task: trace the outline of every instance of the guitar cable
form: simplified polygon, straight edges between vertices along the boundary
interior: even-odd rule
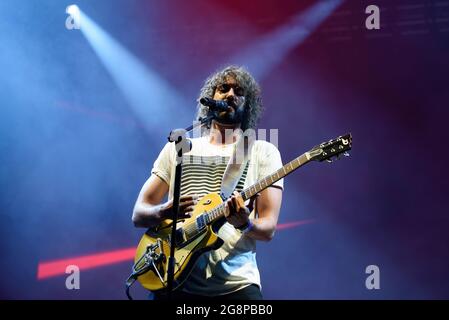
[[[151,267],[155,267],[154,261],[152,257],[148,256],[151,251],[150,247],[148,247],[146,253],[133,265],[131,274],[130,275],[127,279],[125,283],[125,291],[127,296],[129,300],[133,300],[132,296],[130,294],[130,288],[134,283],[137,279],[139,275],[141,275],[145,273],[151,269]],[[137,267],[141,262],[143,259],[145,260],[143,266],[142,265],[140,269],[137,269]]]
[[[146,253],[132,266],[132,271],[130,275],[127,279],[125,283],[125,291],[127,296],[129,300],[133,300],[132,296],[130,294],[130,288],[134,283],[137,279],[138,276],[148,271],[153,265],[154,267],[154,262],[151,256],[152,250],[153,249],[149,246],[148,245]],[[139,269],[137,269],[140,264],[141,266]],[[142,261],[144,261],[142,266],[141,264]]]
[[[133,275],[135,274],[131,274],[128,278],[125,283],[126,290],[125,290],[128,300],[133,300],[133,299],[130,293],[130,287],[133,285],[137,278],[137,277]]]

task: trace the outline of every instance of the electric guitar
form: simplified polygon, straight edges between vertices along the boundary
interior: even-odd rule
[[[224,243],[217,234],[219,228],[225,221],[224,215],[225,209],[225,204],[219,194],[211,193],[201,198],[195,207],[191,217],[184,220],[183,225],[178,227],[176,232],[175,267],[173,289],[178,288],[188,277],[198,257],[203,253],[220,247]],[[171,220],[166,219],[159,226],[148,229],[139,242],[135,256],[134,272],[142,286],[152,291],[165,290],[167,282],[168,257],[170,253],[171,235]],[[243,200],[247,200],[310,161],[326,161],[331,162],[334,157],[339,158],[341,154],[348,156],[347,152],[352,148],[352,137],[350,133],[316,146],[283,166],[283,167],[240,192]]]

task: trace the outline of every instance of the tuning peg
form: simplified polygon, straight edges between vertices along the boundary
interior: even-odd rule
[[[343,154],[345,157],[349,157],[350,155],[348,152],[344,152]]]
[[[333,160],[329,158],[330,159],[326,159],[326,160],[328,163],[332,163],[333,161]]]

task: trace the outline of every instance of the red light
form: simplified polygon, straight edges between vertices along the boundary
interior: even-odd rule
[[[38,267],[37,278],[39,280],[57,276],[64,275],[68,265],[76,265],[81,271],[114,264],[126,261],[133,260],[135,254],[136,248],[132,247],[132,248],[123,249],[95,254],[52,261],[39,263]],[[277,225],[277,230],[283,230],[314,222],[315,220],[301,220]]]
[[[130,260],[134,257],[136,248],[132,248],[124,249],[78,257],[39,263],[38,267],[37,278],[39,280],[64,274],[67,266],[72,265],[78,266],[80,270],[86,270]]]

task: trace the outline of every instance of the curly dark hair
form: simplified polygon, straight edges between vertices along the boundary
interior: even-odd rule
[[[245,95],[245,106],[243,118],[241,125],[243,131],[250,128],[255,129],[260,116],[263,110],[260,86],[248,71],[244,67],[231,65],[211,75],[205,82],[200,92],[200,95],[198,99],[198,112],[197,114],[198,118],[206,116],[208,112],[208,108],[199,103],[200,98],[203,97],[213,98],[216,88],[225,82],[227,78],[232,77],[244,91]]]

